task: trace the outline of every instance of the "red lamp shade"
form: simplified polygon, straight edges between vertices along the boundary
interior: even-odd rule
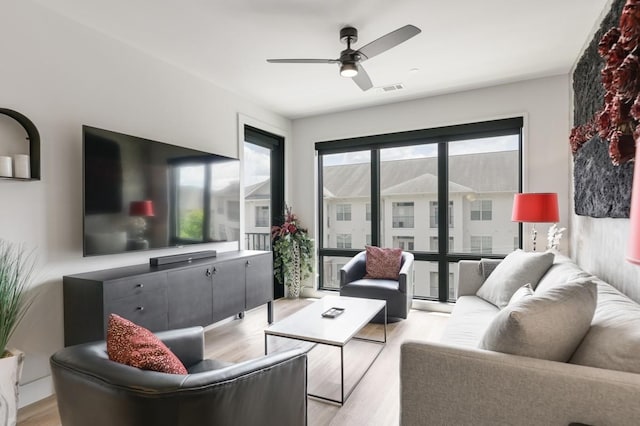
[[[135,216],[150,217],[154,216],[154,212],[153,203],[151,200],[143,200],[139,201],[133,201],[130,203],[129,216]]]
[[[519,222],[543,222],[552,223],[559,222],[559,213],[557,193],[518,193],[514,195],[514,200],[512,214],[512,221]]]

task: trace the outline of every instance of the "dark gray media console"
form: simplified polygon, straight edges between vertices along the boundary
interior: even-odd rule
[[[273,279],[272,253],[261,251],[235,251],[220,253],[215,257],[156,266],[144,264],[63,276],[64,309],[64,332],[65,346],[105,339],[108,314],[115,313],[153,331],[158,331],[199,325],[205,326],[238,314],[242,317],[245,311],[268,303],[268,322],[272,323]]]

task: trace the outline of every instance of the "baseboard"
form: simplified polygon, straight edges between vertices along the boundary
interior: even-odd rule
[[[21,408],[31,404],[37,402],[54,394],[54,390],[53,386],[52,377],[49,375],[33,381],[19,386],[19,393],[18,408]]]

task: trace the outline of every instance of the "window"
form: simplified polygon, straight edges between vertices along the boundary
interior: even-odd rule
[[[471,236],[470,241],[471,253],[490,254],[494,251],[492,251],[493,240],[491,236]]]
[[[521,192],[522,127],[523,121],[521,117],[493,121],[370,136],[316,143],[318,166],[318,218],[319,228],[317,236],[319,265],[329,265],[329,259],[353,257],[362,243],[382,247],[400,247],[413,252],[416,263],[415,274],[422,276],[416,283],[413,297],[446,301],[451,300],[451,280],[442,281],[441,286],[431,288],[430,273],[434,272],[442,278],[457,274],[457,262],[462,259],[478,259],[488,252],[498,257],[513,251],[514,238],[521,232],[520,223],[510,222],[513,194]],[[334,289],[335,271],[319,266],[320,289]],[[448,240],[448,250],[438,251],[438,241]]]
[[[352,247],[351,239],[351,235],[349,234],[337,234],[336,237],[336,247],[338,248],[347,249]]]
[[[395,202],[392,204],[393,214],[393,228],[414,228],[414,202]]]
[[[438,203],[432,200],[429,204],[430,226],[432,228],[438,228]],[[448,210],[448,224],[449,228],[453,228],[453,201],[449,201]]]
[[[513,242],[513,249],[516,250],[520,248],[520,240],[518,236],[515,236]]]
[[[430,251],[434,252],[438,252],[439,250],[439,238],[437,237],[430,237],[429,240]],[[448,251],[450,252],[454,250],[454,237],[449,237]]]
[[[471,202],[471,214],[470,219],[473,221],[488,221],[492,220],[492,200],[476,200]]]
[[[399,248],[403,250],[412,251],[414,250],[414,237],[404,236],[397,236],[393,237],[393,247],[395,248]]]
[[[255,206],[255,227],[269,227],[270,223],[269,206]]]
[[[430,272],[430,296],[435,298],[438,297],[439,289],[439,276],[438,272]],[[448,284],[449,284],[448,288],[449,294],[448,296],[449,300],[455,300],[454,273],[449,273],[449,280]]]
[[[351,204],[337,204],[336,207],[336,220],[339,221],[351,221]]]

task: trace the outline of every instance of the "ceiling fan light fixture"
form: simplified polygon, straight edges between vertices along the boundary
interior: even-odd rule
[[[354,77],[358,74],[358,70],[356,65],[355,62],[343,62],[340,68],[340,75],[344,77],[348,77],[349,78]]]

